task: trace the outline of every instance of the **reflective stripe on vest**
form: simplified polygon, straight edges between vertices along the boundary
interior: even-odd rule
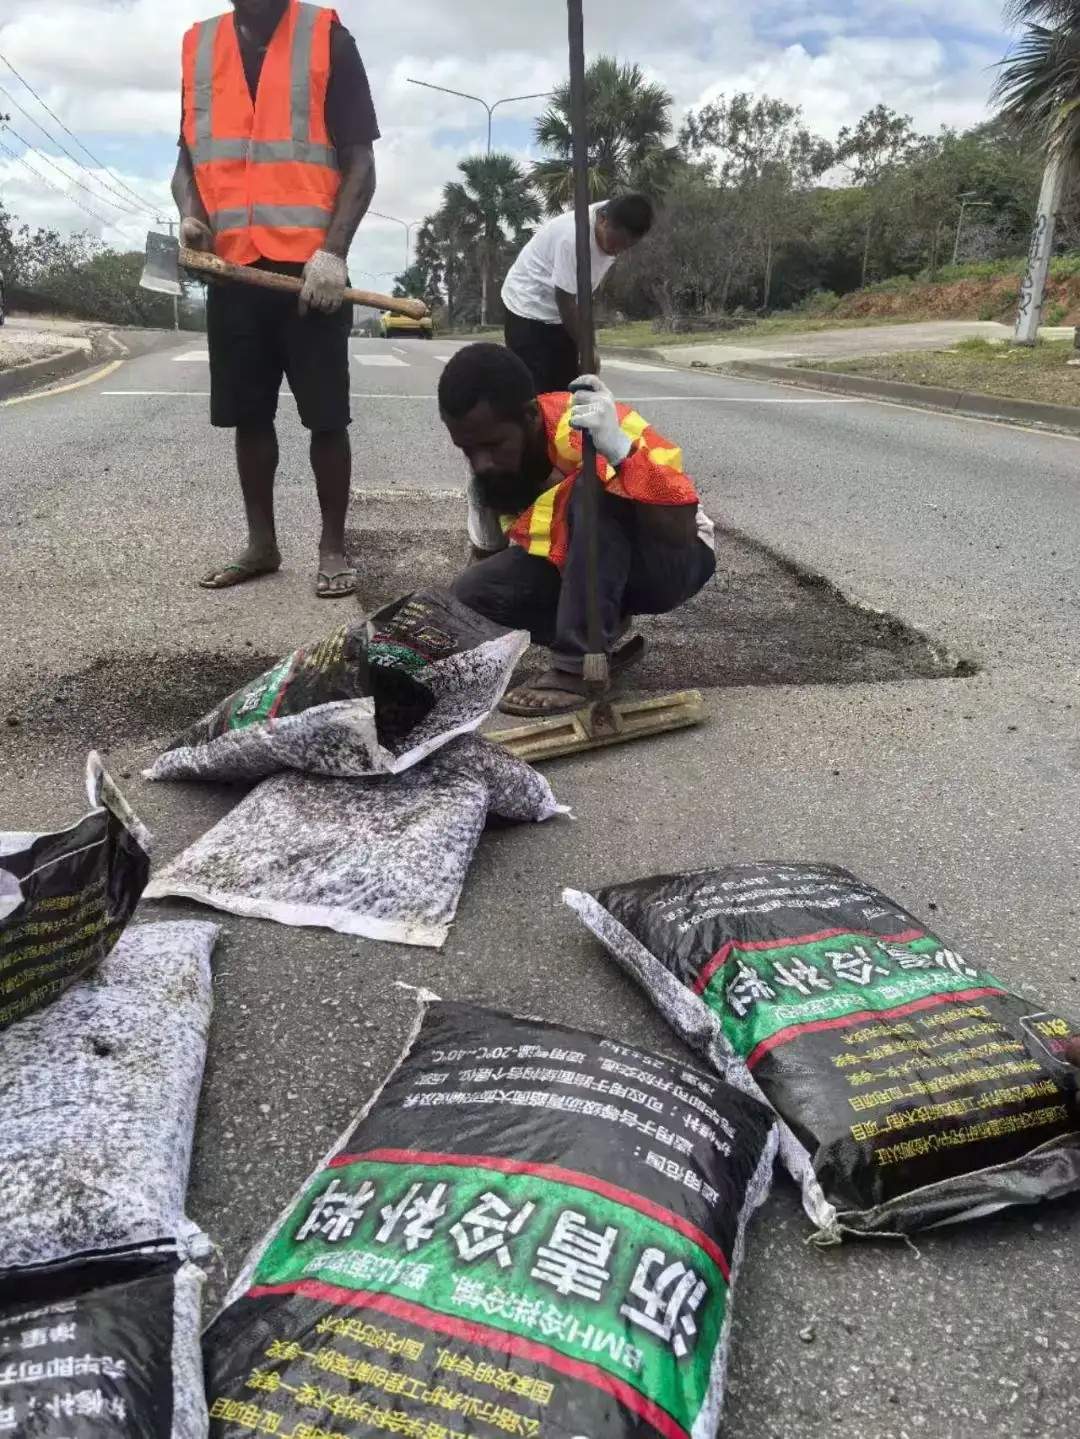
[[[249,210],[240,208],[217,211],[209,215],[210,228],[216,233],[246,228],[250,226],[280,229],[326,229],[328,225],[328,213],[318,207],[256,205]]]
[[[313,100],[325,103],[329,25],[337,15],[319,6],[291,1],[280,24],[291,26],[291,36],[279,28],[268,47],[255,99],[246,94],[241,108],[237,86],[243,69],[233,15],[217,16],[199,24],[187,41],[185,79],[188,86],[186,140],[213,233],[228,237],[219,253],[247,264],[259,257],[298,261],[309,259],[329,229],[339,180],[338,158],[327,134],[324,113],[313,117]],[[273,89],[259,101],[264,80],[269,74]],[[215,97],[220,107],[215,137]],[[243,118],[250,99],[250,122]]]

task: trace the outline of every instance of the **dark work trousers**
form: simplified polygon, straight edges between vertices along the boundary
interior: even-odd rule
[[[588,645],[587,555],[580,515],[582,487],[574,485],[569,509],[570,543],[562,574],[552,563],[515,545],[465,570],[450,587],[460,601],[498,624],[530,631],[534,642],[551,647],[556,667],[580,675]],[[605,653],[612,653],[627,618],[638,615],[667,613],[693,598],[715,574],[715,553],[699,538],[679,547],[641,538],[637,518],[638,505],[604,491],[600,495],[599,574],[601,628]]]
[[[581,372],[576,342],[561,324],[553,324],[521,317],[507,310],[505,321],[505,338],[507,347],[524,362],[532,375],[539,394],[567,391]]]

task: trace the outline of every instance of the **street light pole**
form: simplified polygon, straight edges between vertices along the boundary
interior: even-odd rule
[[[405,270],[410,269],[412,252],[412,232],[422,221],[407,222],[397,217],[369,210],[367,213],[373,217],[378,218],[401,225],[406,231],[406,259]]]
[[[502,98],[490,103],[481,97],[464,92],[407,77],[408,83],[431,90],[469,100],[482,105],[487,115],[487,154],[491,155],[493,119],[495,110],[501,106],[516,102],[541,98],[549,98],[551,91]],[[486,325],[487,321],[489,278],[487,253],[485,253],[482,270],[481,325]],[[485,240],[485,252],[488,248]]]
[[[500,106],[521,101],[549,97],[552,92],[540,92],[503,98],[490,103],[481,97],[449,88],[410,78],[407,82],[421,87],[473,101],[481,105],[487,113],[487,154],[491,153],[493,136],[492,132],[494,112]]]

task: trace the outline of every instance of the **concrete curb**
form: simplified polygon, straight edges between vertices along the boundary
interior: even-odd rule
[[[662,350],[643,347],[629,347],[613,346],[601,350],[600,354],[601,362],[616,361],[621,358],[639,362],[654,364],[659,362],[673,369],[689,369],[689,366],[682,366],[665,359]]]
[[[1013,399],[946,388],[893,381],[864,376],[759,362],[734,361],[713,370],[738,377],[879,400],[924,409],[1080,434],[1080,407],[1068,406]]]
[[[0,400],[38,388],[90,368],[93,363],[91,352],[79,346],[66,351],[5,370],[0,370]]]

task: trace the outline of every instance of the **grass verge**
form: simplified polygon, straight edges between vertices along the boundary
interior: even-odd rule
[[[830,362],[801,361],[799,367],[819,369],[896,381],[964,390],[980,394],[1074,406],[1080,405],[1080,369],[1070,369],[1066,363],[1075,353],[1071,342],[1040,342],[1034,347],[1017,348],[976,338],[963,341],[951,351],[903,353]]]

